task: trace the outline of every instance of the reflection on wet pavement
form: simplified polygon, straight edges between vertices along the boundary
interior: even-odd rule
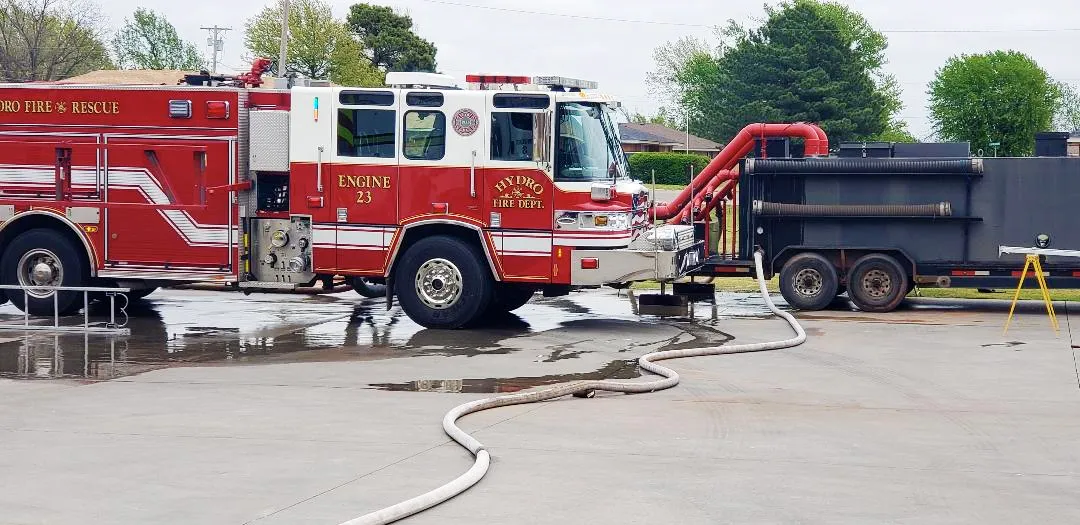
[[[635,359],[614,361],[599,369],[592,372],[541,376],[535,377],[466,379],[432,379],[418,380],[401,383],[376,383],[368,386],[379,390],[421,392],[466,393],[509,393],[540,386],[583,380],[616,379],[632,379],[641,375]]]
[[[216,366],[233,363],[271,363],[304,361],[373,360],[423,356],[454,356],[469,357],[507,354],[521,350],[515,339],[561,330],[540,361],[550,363],[579,357],[590,350],[580,348],[581,343],[607,338],[611,333],[632,329],[640,323],[658,323],[635,316],[627,296],[610,293],[585,292],[557,298],[538,297],[515,313],[493,317],[483,326],[461,331],[427,330],[415,324],[396,307],[387,311],[382,301],[366,301],[349,294],[318,296],[243,295],[224,293],[172,290],[159,292],[142,301],[134,301],[128,309],[131,336],[118,336],[28,333],[14,330],[0,331],[0,376],[19,378],[81,378],[101,381],[169,366]],[[22,322],[22,314],[10,305],[0,306],[0,323]],[[612,350],[626,352],[636,349],[632,340]],[[108,312],[96,307],[91,312],[92,322]],[[715,305],[711,317],[717,319]]]
[[[165,290],[129,306],[131,336],[29,333],[16,330],[0,330],[0,376],[19,378],[75,378],[106,380],[169,366],[219,366],[234,363],[270,363],[316,361],[362,361],[427,356],[472,357],[515,353],[528,346],[520,338],[540,337],[547,350],[536,362],[550,363],[579,358],[600,348],[616,353],[643,353],[642,346],[631,337],[616,339],[611,334],[631,334],[643,325],[664,325],[681,329],[681,335],[665,344],[668,349],[720,345],[732,339],[716,328],[725,320],[767,318],[770,314],[758,294],[722,292],[714,300],[692,303],[688,318],[637,317],[635,296],[629,292],[587,291],[556,298],[538,297],[517,312],[492,318],[486,325],[463,331],[427,330],[415,324],[396,307],[388,311],[380,300],[363,300],[350,293],[318,296],[261,295]],[[896,313],[870,315],[851,311],[846,301],[838,301],[828,311],[799,313],[802,318],[860,322],[939,324],[962,322],[971,312],[1007,308],[1007,302],[915,300]],[[573,375],[506,379],[508,385],[539,385],[571,379]],[[10,304],[0,306],[0,324],[22,324],[22,314]],[[494,391],[487,387],[493,379],[460,379],[464,391]],[[90,320],[102,321],[108,309],[93,308]],[[591,373],[590,377],[617,372],[606,367]]]

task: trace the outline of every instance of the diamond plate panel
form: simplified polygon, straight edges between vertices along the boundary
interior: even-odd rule
[[[249,170],[254,171],[264,171],[285,172],[289,171],[289,112],[282,110],[252,110],[249,114],[249,147],[250,159]]]

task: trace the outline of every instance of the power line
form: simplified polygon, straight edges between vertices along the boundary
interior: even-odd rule
[[[523,14],[566,18],[586,20],[684,27],[703,28],[716,28],[719,24],[707,24],[606,17],[565,13],[547,12],[492,6],[462,3],[444,0],[419,0],[428,3],[457,7]],[[1080,27],[1075,28],[1027,28],[1005,29],[894,29],[876,30],[881,33],[901,34],[906,33],[922,34],[985,33],[1013,33],[1028,32],[1037,33],[1060,32],[1080,32]],[[836,32],[840,30],[822,29],[794,29],[782,29],[787,32],[801,32],[805,33],[824,32]]]

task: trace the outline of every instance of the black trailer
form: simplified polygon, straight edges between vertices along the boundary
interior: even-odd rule
[[[789,304],[802,309],[822,309],[846,290],[853,303],[864,311],[884,312],[894,309],[915,286],[984,288],[1016,286],[1024,264],[1024,255],[999,255],[999,246],[1032,247],[1047,241],[1055,248],[1080,250],[1080,158],[864,158],[747,159],[742,162],[738,194],[738,253],[712,256],[695,274],[713,276],[751,275],[753,250],[762,249],[768,276],[779,274],[781,291]],[[1049,256],[1042,263],[1049,287],[1080,288],[1080,259]],[[1035,278],[1025,281],[1035,287]]]

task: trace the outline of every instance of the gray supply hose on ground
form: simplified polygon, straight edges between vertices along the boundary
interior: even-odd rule
[[[345,522],[340,525],[379,525],[391,523],[427,509],[446,501],[475,485],[487,473],[490,457],[484,445],[456,425],[456,421],[467,414],[504,406],[539,402],[569,395],[605,391],[629,393],[647,393],[666,389],[677,385],[680,378],[676,371],[654,363],[663,360],[690,357],[757,352],[789,348],[802,344],[806,338],[804,330],[790,313],[780,310],[771,300],[763,274],[761,253],[755,252],[755,262],[760,291],[769,310],[786,320],[796,333],[795,337],[780,341],[653,352],[638,359],[639,367],[663,377],[654,381],[644,382],[600,381],[580,381],[526,393],[512,394],[476,400],[455,407],[444,416],[443,425],[445,433],[475,456],[474,465],[465,473],[439,488],[405,501]]]

